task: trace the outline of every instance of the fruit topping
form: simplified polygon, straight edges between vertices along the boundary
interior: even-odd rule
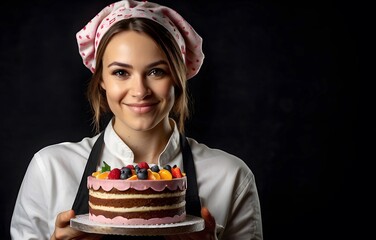
[[[141,169],[144,168],[145,169],[149,169],[149,167],[148,163],[144,162],[141,162],[136,165]]]
[[[132,171],[133,170],[128,167],[123,167],[121,170],[120,179],[127,179],[131,177],[133,175]]]
[[[95,177],[101,173],[101,171],[95,171],[97,172],[93,172],[92,175],[94,177]]]
[[[139,172],[140,168],[137,164],[134,168],[135,168],[135,173],[137,174]]]
[[[171,165],[165,165],[162,169],[157,165],[152,165],[151,168],[147,162],[141,162],[135,165],[128,165],[120,169],[116,168],[111,169],[111,168],[105,161],[104,164],[100,170],[92,173],[92,176],[98,179],[111,179],[134,180],[168,180],[185,177],[187,175],[183,172],[181,172],[181,169],[175,165],[172,168]]]
[[[158,172],[152,172],[152,173],[154,176],[155,180],[157,180],[161,179],[161,178]]]
[[[143,168],[140,168],[138,172],[137,173],[137,178],[140,180],[144,180],[148,179],[148,173],[147,169]]]
[[[160,170],[158,165],[154,165],[150,168],[152,172],[154,172],[158,173]]]
[[[101,173],[96,176],[97,179],[108,179],[108,174],[109,176],[110,171],[106,171],[102,173]]]
[[[168,165],[165,165],[163,169],[164,169],[168,170],[171,174],[171,166],[167,164]]]
[[[147,169],[148,177],[147,179],[150,180],[156,180],[156,178],[152,171],[149,169]]]
[[[183,177],[181,172],[180,168],[176,167],[176,164],[171,170],[172,176],[175,178],[181,178]]]
[[[126,166],[128,168],[132,170],[136,169],[133,167],[135,166],[130,164]]]
[[[117,168],[113,168],[115,169],[112,169],[108,175],[108,179],[120,179],[121,171],[121,170]]]
[[[171,180],[172,178],[172,174],[166,169],[161,169],[159,172],[159,174],[161,178],[161,179],[166,180]]]
[[[132,175],[131,177],[126,180],[137,180],[138,179],[137,175]]]

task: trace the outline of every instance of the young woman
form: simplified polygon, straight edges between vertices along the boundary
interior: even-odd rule
[[[235,156],[217,149],[212,149],[190,138],[184,137],[184,121],[188,115],[186,81],[198,73],[204,57],[202,50],[202,39],[180,15],[170,8],[153,3],[128,0],[117,2],[106,7],[83,28],[77,35],[80,53],[86,66],[94,73],[88,89],[88,97],[94,112],[94,121],[99,133],[95,137],[85,138],[79,143],[63,143],[49,146],[37,152],[30,163],[19,192],[11,223],[11,235],[13,239],[101,239],[105,236],[86,234],[69,227],[69,221],[87,207],[87,202],[79,200],[84,191],[79,190],[85,178],[83,173],[90,161],[98,160],[97,167],[101,166],[104,159],[112,168],[121,167],[143,161],[161,166],[168,164],[182,166],[190,179],[195,179],[193,188],[189,188],[187,194],[192,197],[187,200],[187,214],[201,215],[205,222],[205,229],[201,232],[164,237],[169,239],[262,239],[262,230],[260,206],[254,175],[244,162]],[[112,114],[112,119],[102,132],[99,123],[105,114]],[[93,146],[97,145],[101,146],[99,153],[94,153]]]

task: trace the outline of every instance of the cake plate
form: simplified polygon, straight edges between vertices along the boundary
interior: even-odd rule
[[[143,236],[171,235],[188,233],[195,232],[203,230],[205,226],[204,219],[194,216],[190,215],[186,215],[185,221],[180,222],[176,223],[155,225],[122,225],[116,224],[96,223],[89,220],[88,214],[84,214],[82,215],[78,215],[74,218],[70,220],[70,226],[74,228],[83,232],[92,233],[103,234],[120,235]]]

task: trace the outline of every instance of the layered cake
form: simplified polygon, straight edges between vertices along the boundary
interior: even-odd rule
[[[116,168],[112,169],[105,163],[105,167],[88,177],[89,201],[89,220],[102,223],[119,224],[135,225],[166,224],[179,222],[185,220],[186,215],[185,204],[185,200],[187,181],[185,174],[181,172],[177,166],[171,167],[168,165],[161,169],[156,165],[150,167],[147,163],[143,162],[135,166],[131,165],[120,169]]]

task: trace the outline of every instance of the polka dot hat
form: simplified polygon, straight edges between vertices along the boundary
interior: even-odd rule
[[[81,30],[76,34],[79,50],[81,56],[84,64],[91,72],[95,72],[95,60],[98,44],[101,40],[102,37],[113,24],[123,19],[136,18],[145,18],[150,19],[160,24],[170,32],[180,47],[183,58],[187,67],[187,79],[191,78],[197,74],[202,64],[204,57],[202,50],[202,39],[195,31],[188,22],[184,20],[182,16],[172,9],[158,4],[146,1],[142,2],[130,0],[126,0],[113,3],[103,9]]]

